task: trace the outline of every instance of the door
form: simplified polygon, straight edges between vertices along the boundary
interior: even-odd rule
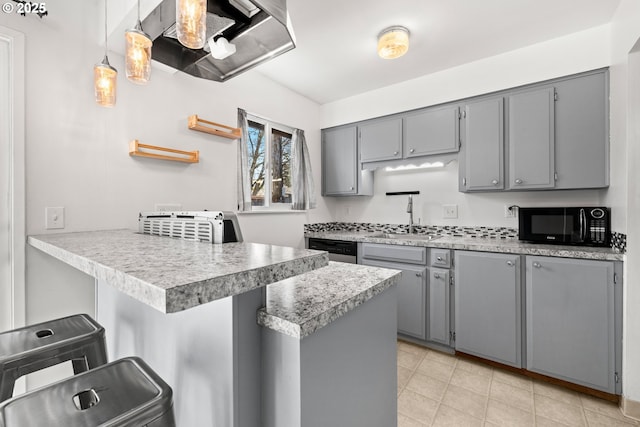
[[[395,269],[403,271],[398,287],[398,301],[397,310],[398,332],[406,335],[425,340],[426,335],[425,331],[426,327],[425,313],[426,305],[427,271],[426,267],[392,263],[380,261],[362,260],[361,264],[370,266]]]
[[[433,268],[429,268],[427,314],[428,318],[427,325],[427,340],[448,346],[450,345],[450,274],[448,269]]]
[[[552,188],[555,184],[554,178],[555,172],[554,168],[555,160],[554,88],[550,87],[509,96],[508,136],[509,158],[509,187],[513,190],[543,188]]]
[[[615,393],[615,363],[614,266],[613,262],[544,257],[527,256],[526,266],[527,344],[527,369],[536,372],[611,393]]]
[[[357,175],[358,171],[356,131],[356,126],[347,126],[323,131],[322,146],[322,173],[323,195],[345,195],[357,193]]]
[[[394,118],[392,119],[380,119],[363,124],[358,127],[361,156],[360,161],[363,163],[368,162],[399,159],[402,158],[402,118]]]
[[[24,35],[11,29],[0,26],[0,331],[23,326],[25,321],[25,228],[24,153]],[[15,386],[18,393],[24,389],[24,384],[21,382]]]
[[[459,148],[459,109],[457,105],[450,106],[431,108],[412,114],[405,116],[404,121],[404,157],[408,158],[413,157],[435,154],[457,152]]]
[[[461,163],[461,191],[486,190],[499,190],[504,189],[504,115],[503,107],[504,99],[501,97],[496,99],[492,99],[466,104],[464,112],[464,139],[462,151],[463,157]]]
[[[456,350],[519,368],[522,368],[521,347],[521,297],[520,274],[520,256],[508,254],[456,251],[455,258],[455,346]]]

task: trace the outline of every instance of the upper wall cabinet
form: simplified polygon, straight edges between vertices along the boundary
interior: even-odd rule
[[[408,158],[434,154],[449,153],[458,151],[459,143],[459,109],[457,105],[452,106],[451,105],[439,108],[431,108],[408,114],[403,119],[404,141],[404,157]]]
[[[508,132],[509,167],[509,188],[516,190],[523,189],[550,188],[554,186],[554,147],[554,97],[555,89],[551,87],[516,94],[509,97]]]
[[[361,171],[358,161],[358,148],[355,124],[322,130],[322,196],[339,196],[372,195],[372,171]]]
[[[400,159],[402,158],[402,118],[393,118],[389,119],[381,119],[364,123],[358,127],[361,153],[360,156],[360,161],[364,163],[369,162]]]
[[[609,186],[609,133],[608,70],[600,70],[503,92],[492,97],[480,97],[463,105],[463,116],[461,124],[462,142],[459,173],[459,188],[461,192],[481,191],[603,188]]]
[[[498,97],[470,103],[464,106],[463,115],[466,124],[462,138],[465,149],[461,151],[459,159],[461,181],[460,190],[465,191],[483,190],[487,191],[504,189],[504,98]]]

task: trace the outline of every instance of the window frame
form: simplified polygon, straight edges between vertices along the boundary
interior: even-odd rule
[[[265,149],[265,158],[264,162],[265,174],[264,195],[264,206],[251,206],[252,211],[288,211],[292,210],[292,203],[274,203],[271,201],[272,181],[271,159],[272,151],[272,130],[276,130],[285,133],[290,134],[293,143],[293,138],[294,128],[271,120],[266,118],[249,113],[247,113],[247,122],[254,122],[264,126],[264,132],[266,140]],[[250,183],[254,177],[249,176]]]

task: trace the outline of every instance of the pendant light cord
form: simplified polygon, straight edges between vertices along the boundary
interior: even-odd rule
[[[107,55],[107,50],[108,52],[107,45],[107,0],[104,0],[105,15],[104,22],[104,27],[105,33],[104,31],[105,37],[105,58]]]

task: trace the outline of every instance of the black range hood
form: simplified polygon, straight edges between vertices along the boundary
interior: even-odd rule
[[[283,53],[295,48],[295,39],[286,7],[286,0],[207,0],[207,40],[211,37],[223,37],[236,46],[236,52],[221,61],[210,56],[208,45],[201,49],[190,49],[180,44],[175,35],[176,9],[176,0],[165,0],[142,21],[143,30],[153,39],[152,59],[189,74],[201,78],[223,82]]]

